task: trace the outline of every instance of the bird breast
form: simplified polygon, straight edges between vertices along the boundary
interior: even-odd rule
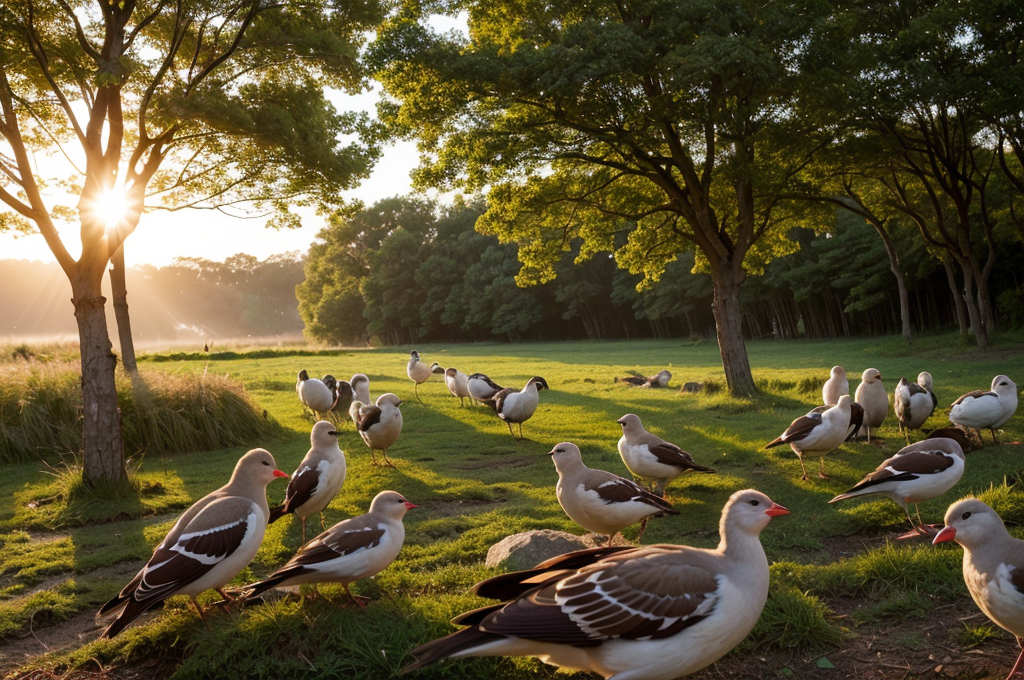
[[[993,570],[984,571],[977,568],[969,554],[965,551],[963,570],[965,582],[972,597],[981,610],[994,622],[1001,627],[1019,637],[1024,637],[1024,594],[1017,590],[1012,581],[1013,567],[1005,563],[1001,563]]]
[[[855,399],[865,410],[865,424],[871,427],[878,427],[883,423],[888,412],[888,394],[881,382],[862,383],[858,386]]]
[[[504,401],[501,412],[499,415],[502,419],[514,422],[521,422],[530,418],[535,411],[539,403],[539,395],[535,389],[530,389],[525,392],[514,393],[507,396]]]

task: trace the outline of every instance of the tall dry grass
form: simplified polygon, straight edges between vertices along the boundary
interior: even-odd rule
[[[133,385],[129,377],[120,373],[116,376],[126,455],[153,454],[164,455],[217,449],[254,442],[273,434],[276,427],[247,395],[241,384],[222,376],[207,374],[167,374],[155,371],[143,371]],[[79,363],[64,356],[50,357],[46,360],[9,354],[0,358],[0,463],[73,456],[81,450],[82,414]]]

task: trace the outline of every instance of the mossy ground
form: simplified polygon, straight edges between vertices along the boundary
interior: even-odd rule
[[[846,444],[825,461],[829,480],[801,481],[799,463],[789,450],[762,448],[795,418],[820,402],[820,385],[832,364],[844,364],[852,377],[869,366],[880,369],[890,392],[900,377],[929,370],[941,405],[927,426],[944,427],[949,404],[964,391],[987,386],[998,372],[1024,383],[1024,345],[1018,337],[1003,338],[986,356],[966,348],[950,336],[923,338],[909,348],[893,339],[749,343],[750,357],[761,396],[738,400],[726,394],[679,394],[683,382],[724,381],[715,344],[668,341],[418,346],[424,360],[488,374],[502,385],[519,386],[536,374],[551,384],[519,443],[485,407],[459,406],[438,379],[420,386],[419,403],[404,372],[409,348],[350,351],[263,350],[255,353],[149,355],[140,364],[166,372],[223,375],[242,381],[248,394],[281,426],[279,437],[253,443],[270,449],[282,469],[292,470],[307,450],[311,419],[301,412],[294,390],[295,373],[304,368],[312,375],[367,373],[374,396],[389,390],[403,397],[404,434],[390,452],[396,469],[377,468],[350,423],[340,439],[349,459],[349,479],[326,513],[328,524],[365,511],[374,494],[389,487],[422,507],[408,513],[406,546],[394,566],[352,589],[374,600],[365,612],[346,605],[340,588],[324,587],[316,600],[281,599],[237,612],[215,614],[205,626],[181,597],[112,641],[76,643],[57,655],[37,658],[21,670],[94,672],[149,664],[182,678],[386,678],[402,667],[411,646],[450,631],[449,618],[480,603],[467,588],[492,573],[481,564],[488,547],[510,533],[539,527],[581,532],[561,511],[553,494],[557,475],[545,453],[559,440],[578,443],[588,465],[626,474],[614,446],[621,432],[615,420],[628,411],[638,414],[651,430],[679,444],[719,474],[687,476],[668,489],[681,515],[651,522],[643,541],[714,545],[721,504],[737,489],[755,486],[792,510],[764,531],[763,541],[772,566],[772,594],[760,624],[736,654],[757,653],[773,676],[794,664],[773,654],[834,658],[879,627],[898,626],[909,650],[929,642],[917,629],[967,596],[959,572],[959,548],[897,544],[906,522],[901,510],[889,501],[826,503],[904,444],[891,414],[878,443]],[[46,473],[40,463],[3,465],[0,494],[0,637],[9,642],[89,613],[126,583],[185,506],[225,481],[244,446],[215,451],[144,458],[135,479],[142,493],[121,505],[101,501],[62,527],[49,507],[68,479]],[[948,503],[970,493],[985,494],[1010,521],[1024,522],[1024,495],[1013,486],[1024,469],[1024,416],[1017,414],[1001,433],[1001,444],[969,454],[965,477],[953,491],[922,506],[925,521],[939,523]],[[411,678],[549,678],[554,672],[533,660],[475,660],[440,664]],[[270,527],[260,552],[238,583],[267,574],[293,554],[299,543],[299,524],[288,517]],[[672,389],[650,390],[611,384],[615,375],[651,374],[663,367],[673,371]],[[971,619],[942,641],[985,650],[993,634]],[[271,503],[284,496],[283,482],[269,487]],[[7,669],[24,663],[8,653]],[[820,664],[815,677],[834,677]]]

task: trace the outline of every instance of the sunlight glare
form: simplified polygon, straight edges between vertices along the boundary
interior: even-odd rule
[[[96,209],[100,217],[108,230],[118,226],[125,216],[128,208],[123,191],[113,189],[104,192],[97,201]]]

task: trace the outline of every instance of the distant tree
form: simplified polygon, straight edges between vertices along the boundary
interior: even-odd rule
[[[84,412],[83,456],[85,481],[121,480],[125,473],[120,421],[114,386],[115,358],[111,350],[101,291],[102,276],[147,207],[226,209],[248,203],[275,211],[277,225],[295,225],[298,218],[291,209],[298,205],[336,206],[338,194],[367,173],[378,152],[364,120],[352,114],[339,115],[325,97],[324,86],[357,90],[365,83],[357,54],[369,28],[379,20],[382,10],[377,0],[336,3],[331,0],[243,0],[234,3],[67,0],[30,0],[0,4],[0,133],[5,147],[0,155],[0,199],[12,212],[0,213],[0,228],[34,229],[41,233],[70,281],[80,339]],[[68,158],[75,174],[62,184],[79,197],[75,210],[48,204],[46,168],[33,160],[50,155]],[[81,257],[73,258],[53,223],[64,217],[80,222]],[[126,206],[122,215],[107,219],[104,213],[119,198]],[[369,143],[342,144],[342,136],[362,131]]]
[[[456,6],[469,14],[470,39],[433,33],[412,9],[392,19],[371,50],[387,93],[396,100],[382,107],[395,129],[419,138],[423,155],[416,181],[423,186],[488,190],[489,208],[477,228],[520,244],[520,283],[550,280],[562,254],[578,236],[584,240],[586,254],[615,248],[615,232],[630,232],[616,259],[621,266],[655,280],[680,252],[694,248],[712,277],[717,333],[727,382],[734,395],[755,392],[743,338],[739,291],[748,271],[744,267],[751,249],[767,248],[766,236],[779,218],[779,193],[823,140],[801,120],[799,94],[809,83],[799,61],[800,47],[813,32],[823,6],[815,3],[650,0],[628,3],[549,3],[536,1],[472,0]]]

